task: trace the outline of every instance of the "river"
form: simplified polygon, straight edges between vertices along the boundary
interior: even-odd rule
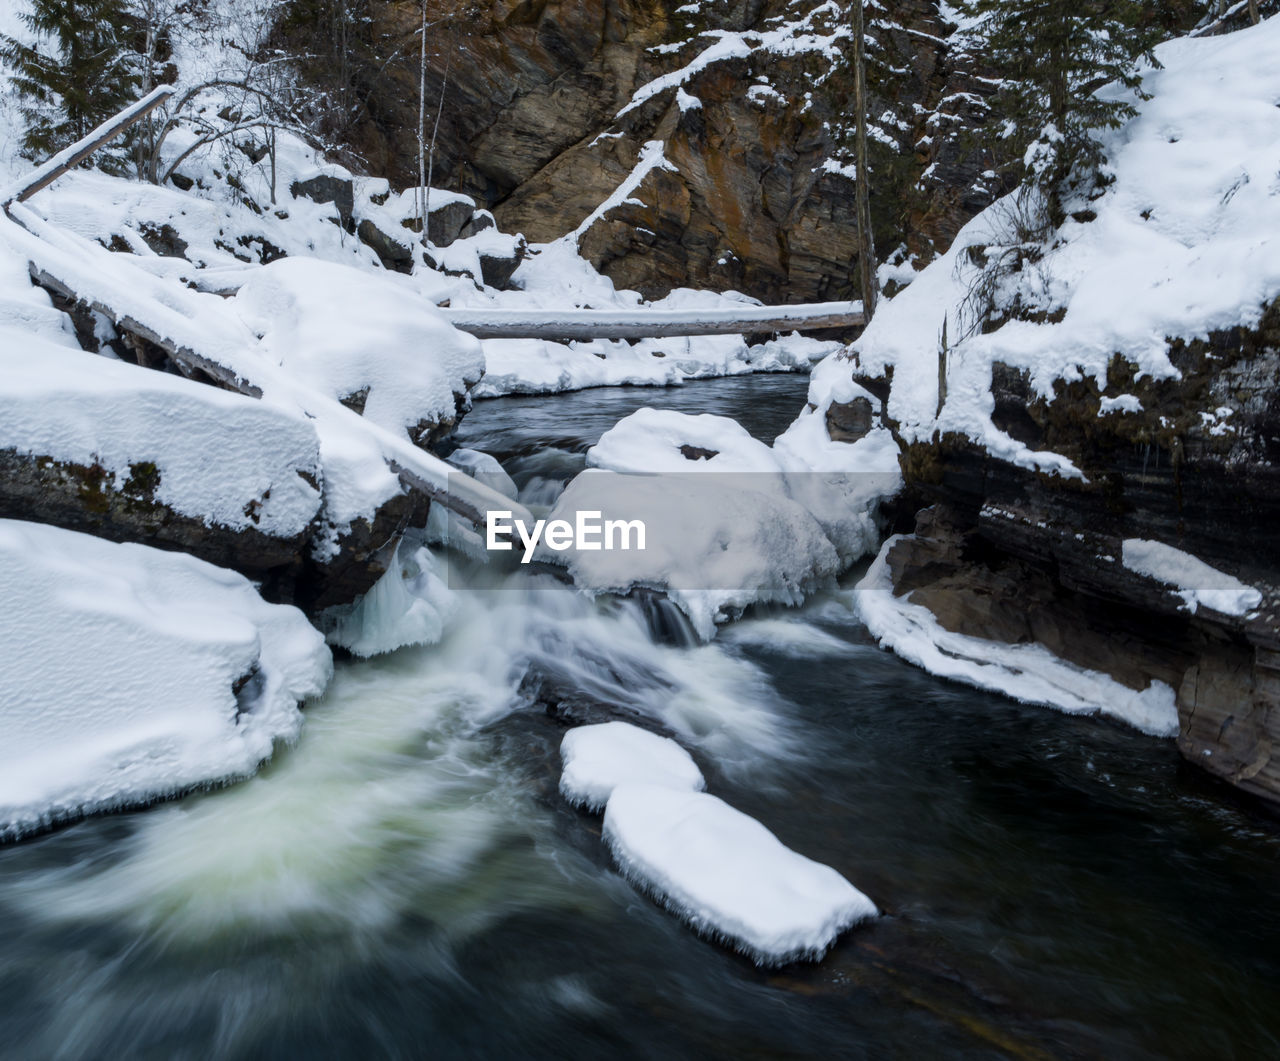
[[[463,592],[441,645],[341,665],[325,698],[308,706],[304,735],[251,781],[141,811],[93,819],[0,850],[0,1055],[11,1058],[353,1056],[460,1058],[1280,1057],[1280,827],[1183,763],[1173,745],[1100,720],[1067,716],[937,680],[874,647],[837,592],[801,611],[753,617],[707,647],[655,642],[638,604],[590,603],[543,575],[521,574],[506,593]],[[886,915],[845,935],[823,962],[768,972],[698,937],[619,879],[599,838],[599,819],[568,808],[557,794],[559,725],[514,697],[529,664],[553,667],[680,732],[703,768],[711,791],[767,824],[788,845],[845,873]],[[495,452],[520,481],[571,475],[588,445],[621,416],[644,404],[734,416],[768,442],[803,405],[806,380],[783,376],[707,381],[661,391],[626,389],[482,402],[463,425],[461,443]]]

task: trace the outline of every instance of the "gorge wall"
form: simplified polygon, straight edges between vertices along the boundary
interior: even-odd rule
[[[1083,473],[1083,480],[1058,478],[1017,467],[962,436],[943,435],[926,444],[902,442],[907,489],[903,529],[916,531],[898,541],[888,556],[896,591],[929,608],[947,630],[1008,643],[1039,642],[1078,667],[1100,670],[1135,691],[1161,680],[1177,692],[1180,749],[1189,761],[1251,794],[1280,802],[1280,392],[1280,302],[1272,304],[1258,326],[1214,332],[1208,340],[1172,343],[1169,356],[1183,377],[1159,381],[1140,377],[1117,355],[1103,391],[1090,379],[1058,384],[1051,400],[1034,394],[1028,375],[997,364],[991,387],[996,425],[1030,447],[1067,455]],[[1262,591],[1261,604],[1238,615],[1189,605],[1173,588],[1145,577],[1124,564],[1125,541],[1165,542]],[[1138,397],[1141,409],[1105,415],[1102,403],[1123,391]],[[884,392],[884,379],[863,381]]]
[[[857,262],[851,135],[852,89],[848,5],[827,0],[699,0],[494,0],[434,28],[427,70],[428,118],[443,95],[431,183],[471,195],[495,213],[502,228],[544,242],[578,229],[589,218],[579,241],[584,254],[619,285],[655,298],[678,286],[741,291],[766,300],[795,302],[853,297]],[[952,29],[936,0],[911,0],[888,7],[869,6],[873,216],[880,258],[928,260],[996,191],[981,153],[968,148],[965,132],[981,119],[986,83],[969,73],[969,59],[949,44]],[[406,57],[421,15],[416,2],[376,0],[368,5],[368,50],[354,72],[364,106],[344,135],[370,168],[401,186],[417,183],[418,63]],[[400,60],[384,61],[394,42],[405,42]],[[660,156],[644,147],[660,141]]]

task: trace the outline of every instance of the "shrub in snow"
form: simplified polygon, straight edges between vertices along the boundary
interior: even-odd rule
[[[294,738],[302,722],[297,702],[322,691],[331,673],[331,659],[321,637],[295,608],[265,603],[246,578],[184,555],[100,539],[39,524],[0,519],[0,643],[26,646],[21,656],[0,669],[0,836],[13,836],[83,813],[140,803],[253,772],[272,752],[275,740]]]

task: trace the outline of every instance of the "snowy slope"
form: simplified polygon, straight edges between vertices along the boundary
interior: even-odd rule
[[[1275,145],[1280,141],[1280,19],[1272,18],[1254,27],[1218,38],[1173,40],[1157,50],[1164,69],[1147,72],[1143,87],[1154,98],[1137,104],[1141,114],[1121,129],[1101,135],[1114,181],[1096,201],[1070,204],[1069,210],[1091,220],[1070,220],[1052,235],[1039,262],[1005,280],[996,301],[1048,315],[1046,323],[1015,319],[987,335],[971,334],[975,322],[965,301],[978,270],[971,249],[1010,243],[1008,219],[1018,210],[1014,196],[999,202],[968,224],[945,256],[927,268],[907,290],[884,304],[855,347],[861,372],[873,375],[896,371],[888,410],[908,440],[928,440],[936,430],[960,433],[984,444],[994,456],[1028,467],[1073,477],[1080,473],[1058,454],[1032,452],[991,424],[990,368],[996,361],[1027,370],[1038,393],[1049,396],[1055,380],[1090,376],[1105,384],[1110,357],[1119,351],[1145,375],[1161,378],[1177,375],[1166,355],[1167,337],[1200,338],[1212,330],[1256,323],[1265,304],[1280,294],[1280,189]],[[946,402],[938,413],[939,353],[944,329],[948,338]]]

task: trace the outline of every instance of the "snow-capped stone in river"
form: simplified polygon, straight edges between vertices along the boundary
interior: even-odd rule
[[[638,784],[618,786],[612,793],[605,812],[604,837],[625,875],[650,893],[699,932],[730,944],[763,965],[776,965],[800,958],[819,958],[843,930],[878,913],[876,906],[835,870],[788,849],[764,825],[709,794]]]
[[[20,655],[0,670],[0,839],[17,835],[78,814],[139,803],[228,778],[248,776],[272,753],[274,741],[295,737],[302,722],[297,702],[322,691],[331,674],[331,657],[321,638],[296,608],[265,603],[245,577],[187,556],[133,544],[114,544],[91,536],[33,523],[0,519],[0,643],[20,647]]]
[[[687,751],[674,741],[623,722],[615,721],[570,729],[561,742],[561,754],[564,765],[559,789],[570,803],[595,811],[602,810],[616,786],[636,783],[649,784],[680,791],[700,791],[706,786],[701,772]]]

